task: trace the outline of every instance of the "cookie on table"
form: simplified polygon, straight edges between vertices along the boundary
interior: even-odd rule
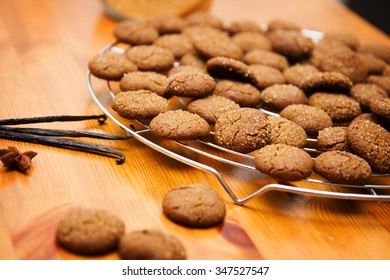
[[[283,75],[285,76],[287,83],[300,87],[303,80],[307,77],[313,74],[320,72],[315,66],[308,64],[303,64],[297,63],[293,65],[285,69],[284,68]]]
[[[262,29],[258,23],[252,20],[238,19],[240,20],[233,20],[225,24],[224,28],[229,34],[233,35],[240,32],[244,32],[248,31],[253,32],[264,33]]]
[[[137,66],[123,55],[110,50],[105,52],[97,55],[90,59],[88,63],[88,67],[92,75],[99,78],[109,80],[118,81],[122,78],[124,74],[135,71],[137,70]]]
[[[302,81],[300,86],[305,92],[309,94],[315,92],[332,92],[347,93],[352,88],[353,84],[349,78],[343,74],[338,72],[318,72],[320,73],[315,73],[308,76]]]
[[[167,83],[167,77],[164,75],[156,72],[150,71],[136,71],[134,72],[128,73],[121,79],[119,84],[121,91],[145,90],[149,90],[161,96],[165,96],[165,94]]]
[[[369,75],[370,74],[375,74],[379,75],[382,74],[382,73],[385,68],[385,67],[387,64],[383,59],[379,58],[372,54],[368,53],[357,53],[357,54],[361,59],[363,62],[365,68],[367,69]]]
[[[323,130],[319,131],[317,138],[317,148],[322,151],[331,151],[335,150],[342,151],[348,151],[350,150],[346,135],[347,133],[347,127],[339,126],[336,126],[332,127],[324,128]]]
[[[127,119],[135,119],[152,118],[158,115],[159,113],[167,111],[170,108],[168,100],[162,97],[155,93],[148,90],[136,90],[134,91],[127,91],[118,93],[113,99],[111,105],[112,109],[118,113],[121,116]]]
[[[379,98],[375,100],[370,103],[370,109],[372,113],[373,113],[381,119],[385,120],[386,121],[390,121],[390,98],[384,97],[383,98]]]
[[[219,29],[223,30],[223,21],[219,18],[213,15],[206,11],[196,11],[186,16],[185,18],[190,25],[205,25],[213,27]]]
[[[143,230],[138,230],[129,232],[123,235],[120,240],[118,246],[118,252],[121,258],[125,260],[182,260],[186,259],[186,251],[180,240],[171,234],[155,229],[145,229]]]
[[[243,61],[247,64],[262,64],[274,67],[281,71],[282,71],[288,67],[289,67],[289,63],[286,57],[271,51],[262,50],[258,49],[256,49],[246,53],[243,57]]]
[[[209,73],[214,77],[222,79],[227,79],[243,81],[251,83],[255,82],[254,77],[248,65],[239,60],[222,56],[218,56],[210,59],[207,61],[206,66]]]
[[[153,26],[158,31],[160,35],[167,34],[171,34],[180,33],[184,27],[188,26],[188,22],[183,18],[176,15],[170,14],[162,14],[160,15],[155,15],[147,18],[145,21],[147,24]]]
[[[300,25],[292,21],[284,19],[278,18],[277,18],[270,20],[267,25],[269,31],[271,31],[279,29],[288,30],[295,30],[297,31],[301,29]]]
[[[227,80],[219,80],[216,84],[213,94],[216,95],[223,96],[232,100],[238,104],[243,107],[255,107],[260,104],[261,99],[260,92],[257,88],[250,84],[237,81]]]
[[[382,43],[371,41],[360,41],[360,42],[357,48],[357,51],[364,53],[369,53],[374,55],[384,60],[388,63],[390,63],[390,48],[389,46]]]
[[[168,72],[167,75],[169,77],[175,75],[175,74],[184,72],[187,73],[200,73],[207,74],[207,71],[201,68],[195,66],[189,65],[179,65],[179,66],[171,68]]]
[[[161,113],[151,120],[149,127],[152,134],[157,137],[173,140],[190,140],[199,138],[208,135],[210,131],[209,125],[205,119],[196,114],[187,111],[181,110],[170,110],[166,112]]]
[[[304,147],[307,141],[307,135],[305,131],[302,127],[295,123],[287,119],[277,116],[268,116],[269,125],[270,129],[270,144],[284,144],[297,147],[302,148]]]
[[[320,130],[329,127],[333,126],[333,122],[330,116],[323,110],[317,107],[307,105],[303,104],[293,104],[287,106],[280,112],[280,116],[288,119],[294,122],[303,127],[306,133],[311,136],[313,135],[316,136]]]
[[[202,184],[182,184],[174,187],[164,195],[162,203],[163,212],[168,218],[176,223],[186,226],[196,228],[203,228],[215,226],[223,222],[226,214],[226,207],[222,198],[218,193],[218,192],[208,185]]]
[[[287,81],[281,71],[274,67],[266,65],[258,64],[253,64],[248,66],[255,80],[253,84],[259,89],[263,89],[276,84],[283,84]]]
[[[85,255],[95,255],[104,254],[116,249],[120,237],[124,234],[125,226],[122,220],[104,210],[86,209],[81,209],[71,213],[61,220],[57,227],[56,234],[56,243],[65,248],[73,252]]]
[[[334,31],[329,31],[324,34],[326,38],[330,38],[334,40],[336,40],[342,43],[343,43],[349,47],[354,50],[356,50],[360,42],[360,38],[355,35],[349,32],[342,31],[338,30],[337,31],[333,30]]]
[[[317,92],[311,95],[308,100],[308,104],[312,106],[320,108],[326,112],[331,118],[333,122],[341,122],[350,121],[360,114],[362,113],[361,108],[359,103],[354,99],[344,94],[328,93]]]
[[[276,84],[264,89],[261,93],[261,99],[264,104],[272,108],[280,110],[291,104],[307,104],[305,93],[299,88],[293,85],[289,84],[284,84],[282,85]]]
[[[357,100],[361,106],[365,108],[369,108],[371,102],[375,100],[380,98],[387,97],[387,94],[385,90],[379,86],[374,84],[364,83],[358,83],[353,86],[350,91],[350,96]]]
[[[267,37],[271,42],[272,50],[289,58],[295,60],[300,60],[305,58],[309,56],[314,46],[312,39],[303,35],[300,31],[294,30],[277,29],[267,33]]]
[[[206,61],[196,53],[187,53],[182,56],[179,61],[180,66],[191,66],[199,68],[206,71],[207,67],[206,65]]]
[[[194,47],[193,49],[192,43],[189,38],[184,35],[180,34],[167,34],[159,37],[155,40],[154,39],[153,45],[159,46],[170,50],[174,55],[176,59],[180,59],[184,54],[189,53],[193,53],[194,51]]]
[[[368,120],[358,120],[360,121],[355,121],[350,124],[347,131],[347,139],[353,153],[367,161],[370,165],[372,169],[380,173],[386,173],[390,172],[390,133],[384,129],[384,128],[377,124]]]
[[[244,53],[246,53],[255,49],[259,49],[271,51],[272,49],[272,45],[270,40],[263,34],[259,32],[253,31],[244,31],[234,34],[232,37],[233,41],[240,46]]]
[[[169,76],[167,82],[166,93],[171,95],[184,97],[201,98],[210,95],[214,91],[216,84],[214,78],[209,75],[205,73],[185,72],[181,72],[174,75]]]
[[[254,152],[254,160],[256,169],[263,173],[268,175],[278,180],[293,181],[301,180],[307,177],[312,173],[313,167],[313,161],[310,155],[302,149],[284,144],[270,144]]]
[[[187,111],[197,114],[206,120],[210,124],[215,124],[220,115],[228,111],[240,108],[240,106],[235,102],[223,96],[215,95],[211,95],[204,98],[192,100],[187,106]]]
[[[223,147],[239,152],[246,153],[253,151],[270,143],[270,137],[268,117],[263,113],[256,109],[252,108],[240,108],[225,113],[220,116],[215,124],[214,131],[214,135],[216,143]]]
[[[383,88],[387,93],[390,97],[390,76],[373,75],[369,75],[368,79],[367,77],[367,82],[370,83],[375,84]]]
[[[125,20],[117,23],[114,29],[114,36],[121,42],[128,43],[126,44],[134,45],[151,44],[159,35],[158,31],[152,26],[140,21],[129,20]]]
[[[144,71],[152,71],[161,72],[170,69],[173,65],[174,61],[174,57],[173,53],[169,50],[158,46],[152,45],[140,45],[138,46],[134,46],[127,49],[125,53],[126,57],[136,64],[139,70]]]
[[[371,176],[371,168],[369,164],[363,159],[355,155],[345,151],[328,151],[320,154],[314,161],[314,171],[326,179],[331,182],[345,184],[365,184]]]

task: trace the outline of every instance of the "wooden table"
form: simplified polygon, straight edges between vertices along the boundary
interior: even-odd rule
[[[17,146],[21,151],[32,150],[39,152],[26,175],[0,166],[0,259],[79,259],[83,258],[55,246],[54,235],[57,223],[69,211],[76,208],[98,208],[108,210],[123,219],[128,231],[147,228],[156,228],[170,232],[182,240],[188,252],[188,259],[390,259],[390,203],[341,200],[309,197],[278,192],[269,192],[243,206],[234,204],[214,176],[166,157],[133,139],[126,141],[92,141],[124,152],[127,162],[118,166],[112,158],[40,145],[0,139],[0,147]],[[88,92],[85,76],[88,60],[113,39],[112,31],[116,22],[105,15],[100,1],[53,0],[22,0],[16,1],[0,0],[0,118],[9,118],[56,115],[81,115],[102,113]],[[241,0],[215,0],[210,12],[227,20],[247,18],[263,24],[276,17],[294,21],[306,28],[323,31],[341,30],[353,33],[364,39],[390,44],[388,37],[339,3],[327,0],[298,0],[291,6],[290,1]],[[220,192],[226,201],[227,215],[224,225],[208,229],[191,229],[174,224],[161,213],[161,200],[164,194],[174,186],[183,183],[208,183]],[[122,130],[109,120],[102,126],[95,121],[43,124],[39,126],[83,130],[97,129],[110,134],[123,134]],[[228,181],[237,190],[256,189],[257,183],[231,171]],[[115,252],[97,259],[118,259]],[[388,179],[381,183],[390,184]]]

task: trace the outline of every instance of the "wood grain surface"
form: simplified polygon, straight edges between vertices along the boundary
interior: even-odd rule
[[[85,257],[70,253],[55,245],[55,230],[58,223],[69,211],[80,208],[94,208],[105,209],[119,216],[125,222],[127,231],[149,228],[156,228],[172,233],[182,241],[187,250],[189,259],[390,259],[390,203],[341,200],[310,197],[279,192],[269,192],[243,206],[235,205],[214,176],[178,162],[153,150],[134,139],[124,141],[86,140],[94,143],[101,144],[123,152],[127,162],[118,166],[113,158],[58,148],[0,139],[0,148],[14,145],[22,151],[33,150],[39,153],[33,160],[33,165],[26,174],[0,167],[0,259],[87,259]],[[116,21],[106,16],[99,0],[82,1],[72,0],[0,0],[0,119],[39,116],[101,114],[100,110],[89,95],[85,78],[88,60],[103,47],[114,40],[112,31]],[[329,0],[297,0],[292,7],[290,1],[276,0],[214,0],[210,12],[225,20],[248,19],[263,23],[275,18],[291,20],[306,28],[322,31],[346,31],[357,35],[363,40],[373,40],[390,45],[389,37],[337,2]],[[164,194],[174,186],[183,183],[206,183],[218,190],[226,201],[228,215],[222,225],[208,229],[190,229],[173,223],[162,214],[161,201]],[[260,184],[271,183],[271,179],[257,179],[229,168],[225,173],[230,186],[240,195],[256,190]],[[109,120],[101,126],[95,121],[39,124],[40,127],[82,130],[98,130],[111,134],[125,134],[116,124]],[[119,259],[116,253],[97,257],[97,259]],[[390,184],[388,178],[379,183]]]

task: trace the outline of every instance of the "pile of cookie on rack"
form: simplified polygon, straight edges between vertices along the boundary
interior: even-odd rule
[[[390,120],[390,47],[380,43],[362,41],[350,33],[331,33],[309,32],[292,22],[276,19],[263,25],[247,20],[238,20],[225,23],[220,19],[206,12],[196,12],[185,17],[171,16],[155,16],[142,21],[128,20],[120,21],[113,31],[118,42],[108,49],[91,58],[88,65],[92,76],[117,83],[119,89],[112,101],[112,109],[125,119],[148,119],[150,132],[156,137],[181,141],[201,138],[211,134],[218,145],[234,151],[253,155],[256,169],[279,180],[294,181],[308,177],[313,171],[331,182],[349,184],[364,184],[373,173],[390,173],[390,135],[388,131]],[[321,152],[313,155],[303,149],[307,144],[308,139],[316,139],[316,149]],[[182,98],[188,101],[184,109],[171,108],[171,98]]]

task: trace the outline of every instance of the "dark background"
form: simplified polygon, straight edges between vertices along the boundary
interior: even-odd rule
[[[390,35],[390,0],[346,0],[345,3],[348,7],[364,18],[379,29],[380,29],[388,35]]]

